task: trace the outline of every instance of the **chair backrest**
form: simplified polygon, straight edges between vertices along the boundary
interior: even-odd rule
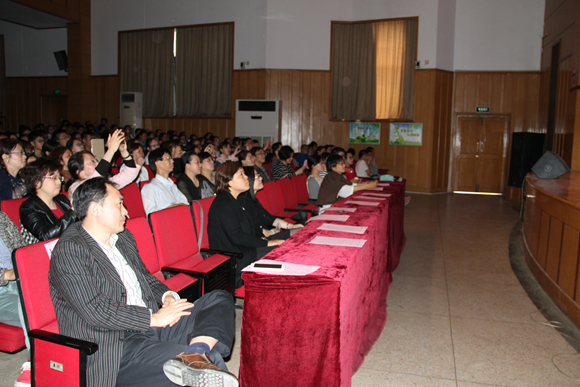
[[[275,181],[264,183],[264,190],[268,198],[272,215],[275,215],[283,211],[285,207],[276,183]]]
[[[155,175],[155,173],[154,173],[149,165],[143,165],[143,168],[146,168],[148,172],[149,180],[153,179]]]
[[[120,168],[118,167],[111,167],[110,171],[113,175],[117,175],[119,172]]]
[[[269,163],[264,163],[263,166],[265,166],[268,171],[272,177],[271,162],[267,162]]]
[[[18,199],[10,199],[4,200],[0,203],[0,207],[3,212],[15,223],[19,230],[21,230],[20,218],[19,211],[21,204],[28,198],[20,198]]]
[[[272,213],[272,212],[269,200],[265,190],[263,189],[254,194],[260,203],[268,212]]]
[[[186,258],[192,257],[199,251],[195,229],[190,207],[186,205],[181,205],[150,213],[149,217],[151,226],[154,236],[159,263],[162,268],[172,266],[172,264]]]
[[[291,179],[286,178],[284,179],[276,180],[277,185],[281,196],[283,200],[285,208],[298,208],[298,199],[292,183]]]
[[[139,187],[136,183],[131,183],[120,190],[120,191],[124,198],[124,204],[129,214],[129,218],[146,217],[146,213],[144,209],[142,198]]]
[[[208,218],[209,210],[216,196],[212,196],[210,197],[192,202],[192,206],[193,214],[195,222],[195,227],[197,232],[198,244],[200,248],[209,248],[209,240],[207,232]]]
[[[138,217],[127,219],[125,227],[134,235],[139,253],[141,258],[149,272],[161,281],[165,280],[163,274],[161,273],[155,244],[149,223],[145,217]]]
[[[56,316],[50,294],[48,278],[50,259],[45,247],[45,245],[54,241],[56,239],[52,239],[16,249],[13,255],[13,261],[16,272],[18,284],[22,302],[24,307],[25,319],[28,326],[28,331],[36,329],[41,329],[48,330],[54,333],[58,333],[58,325],[54,324],[56,320]]]
[[[303,204],[309,203],[309,195],[306,182],[307,177],[303,174],[301,175],[293,176],[291,179],[293,184],[292,184],[296,194],[299,203],[305,203]]]

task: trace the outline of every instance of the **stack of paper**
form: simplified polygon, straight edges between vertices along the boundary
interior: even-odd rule
[[[364,195],[360,195],[356,197],[357,199],[374,200],[386,200],[386,198],[380,197],[368,196]]]
[[[347,201],[346,204],[355,204],[362,205],[373,206],[377,206],[381,203],[377,202],[373,202],[357,201]]]
[[[367,240],[361,239],[339,238],[317,236],[312,240],[308,243],[314,244],[334,246],[355,247],[359,247],[357,248],[363,247]]]
[[[341,225],[325,223],[320,226],[316,229],[321,230],[334,231],[351,233],[360,234],[364,234],[368,228],[368,227],[355,226]]]
[[[378,183],[378,186],[381,187],[390,186],[390,183]]]
[[[257,272],[267,274],[281,275],[302,276],[309,274],[319,269],[321,267],[319,266],[303,265],[266,259],[262,259],[256,262],[267,264],[283,264],[286,268],[283,270],[260,268],[255,268],[248,266],[242,269],[242,271],[247,272]]]
[[[355,212],[356,210],[356,208],[336,207],[330,207],[324,210],[325,212],[330,211],[336,211],[351,212]]]
[[[362,193],[361,196],[378,197],[391,197],[392,194],[388,193],[390,194],[373,193],[369,192],[369,193],[364,192],[366,193]]]
[[[383,191],[383,188],[381,187],[377,187],[375,188],[369,188],[366,190],[373,191]]]
[[[310,218],[309,221],[318,221],[322,220],[335,221],[346,221],[349,219],[349,215],[331,215],[323,214],[321,215],[315,216]]]

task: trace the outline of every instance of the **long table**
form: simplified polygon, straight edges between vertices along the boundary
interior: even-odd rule
[[[392,183],[377,193],[392,193],[391,197],[384,200],[376,207],[346,204],[349,200],[357,200],[360,192],[335,204],[334,207],[357,207],[356,212],[349,213],[348,225],[369,227],[364,235],[317,230],[323,221],[313,221],[265,257],[283,262],[320,266],[316,272],[306,276],[271,275],[247,272],[242,275],[245,282],[245,295],[242,322],[241,356],[239,378],[242,387],[350,386],[352,374],[358,369],[383,330],[387,318],[386,301],[388,288],[392,281],[392,272],[398,264],[405,242],[403,226],[404,183]],[[318,235],[326,236],[366,239],[365,245],[361,248],[315,245],[307,243]],[[346,222],[324,222],[343,224]]]

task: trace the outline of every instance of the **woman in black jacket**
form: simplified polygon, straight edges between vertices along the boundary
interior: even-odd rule
[[[275,247],[281,244],[284,240],[278,239],[268,240],[260,229],[256,229],[254,219],[248,212],[239,197],[250,188],[248,179],[239,163],[229,161],[220,165],[216,173],[216,187],[217,195],[210,208],[208,218],[208,236],[211,249],[242,253],[243,257],[237,262],[236,277],[236,287],[242,286],[241,269],[262,257]]]
[[[77,220],[67,197],[59,193],[63,179],[59,172],[59,166],[55,161],[41,159],[26,165],[21,172],[31,196],[20,206],[20,219],[22,226],[22,232],[27,242],[33,243],[59,237],[68,226]]]

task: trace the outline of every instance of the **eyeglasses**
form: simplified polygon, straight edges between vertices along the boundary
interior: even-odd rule
[[[170,156],[166,156],[161,159],[161,161],[164,161],[169,160],[173,157]]]
[[[339,165],[345,165],[345,162],[343,161],[336,163]]]
[[[61,136],[59,139],[58,137],[59,142],[61,140],[69,140],[71,137],[67,135],[65,136]]]
[[[44,176],[42,179],[42,180],[46,179],[57,180],[62,182],[64,181],[64,177],[60,175],[52,175],[48,176]]]
[[[256,156],[263,155],[266,153],[264,152],[256,152],[255,156],[256,154]]]
[[[8,154],[12,155],[13,154],[18,154],[22,156],[24,156],[27,154],[23,151],[18,151],[20,152],[9,152]]]
[[[79,147],[83,147],[84,149],[85,145],[83,142],[79,142],[81,143],[76,143],[71,146],[73,147],[77,146]]]
[[[99,162],[99,159],[96,158],[94,159],[93,160],[89,162],[84,165],[85,167],[87,166],[91,166],[89,165],[95,164]]]

